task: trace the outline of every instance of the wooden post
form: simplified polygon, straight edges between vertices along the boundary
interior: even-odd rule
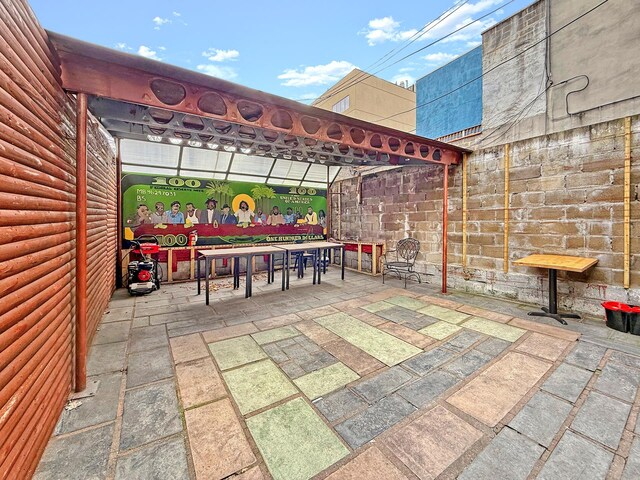
[[[376,276],[377,272],[377,254],[378,250],[377,249],[377,245],[374,243],[371,244],[372,250],[372,275]]]
[[[167,280],[170,284],[173,280],[172,263],[173,265],[173,250],[172,248],[168,248],[167,253],[168,251],[167,260]]]
[[[359,242],[358,241],[357,248],[357,260],[358,270],[359,272],[362,271],[362,267],[361,263],[362,257],[362,244]]]
[[[624,121],[625,137],[625,150],[624,173],[624,217],[623,221],[624,225],[624,262],[623,285],[626,289],[630,288],[630,210],[631,188],[631,117],[626,117]]]
[[[510,188],[509,181],[510,157],[510,148],[509,144],[505,144],[504,153],[504,222],[503,255],[503,267],[504,273],[507,273],[509,269],[509,247],[508,243],[509,227],[509,192]]]
[[[462,173],[462,265],[465,269],[467,265],[467,170],[468,154],[463,154]]]
[[[195,247],[192,246],[190,249],[190,280],[194,280],[195,278]]]

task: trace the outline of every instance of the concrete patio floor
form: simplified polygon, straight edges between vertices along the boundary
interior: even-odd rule
[[[284,479],[421,479],[444,478],[483,479],[557,479],[640,478],[640,395],[640,338],[615,332],[595,322],[574,322],[568,327],[555,326],[552,320],[526,317],[531,307],[467,294],[440,295],[434,286],[412,284],[405,290],[400,283],[348,272],[344,282],[333,267],[320,285],[311,285],[310,278],[293,281],[291,291],[281,293],[278,273],[272,286],[259,276],[254,281],[254,297],[244,300],[244,290],[231,291],[228,280],[220,280],[209,307],[204,305],[204,295],[195,296],[196,283],[166,285],[149,296],[130,298],[124,289],[115,293],[91,348],[88,374],[100,382],[96,396],[67,404],[36,473],[36,479]]]

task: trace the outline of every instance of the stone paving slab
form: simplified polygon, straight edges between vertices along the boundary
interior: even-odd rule
[[[406,383],[414,379],[412,375],[405,370],[397,365],[374,376],[357,383],[351,388],[371,404],[392,393]]]
[[[176,374],[180,392],[180,397],[183,408],[185,409],[226,396],[226,390],[211,358],[207,357],[193,361],[189,363],[181,363],[176,366]]]
[[[410,319],[404,320],[401,323],[403,326],[417,331],[424,328],[439,322],[439,320],[432,317],[427,316],[423,315],[420,315]]]
[[[392,308],[381,310],[375,313],[378,316],[385,319],[395,323],[400,323],[422,317],[422,315],[418,314],[415,310],[411,310],[403,307],[397,306],[392,306]]]
[[[466,319],[470,318],[470,315],[436,305],[431,305],[424,308],[419,309],[418,312],[425,315],[444,321],[455,324],[459,324]]]
[[[394,307],[394,305],[388,302],[384,301],[380,301],[371,304],[360,307],[368,312],[372,313],[376,313],[386,309],[389,309]]]
[[[476,350],[491,356],[496,357],[512,344],[511,343],[494,337],[491,337],[486,340],[482,342],[474,348]]]
[[[202,332],[202,335],[206,343],[213,343],[258,332],[258,329],[251,323],[241,324]]]
[[[241,413],[246,414],[270,405],[297,393],[297,390],[271,360],[264,360],[259,362],[251,364],[223,373],[224,379],[236,402]]]
[[[92,345],[96,345],[121,342],[128,340],[131,327],[131,321],[120,321],[122,322],[105,323],[101,324],[98,331],[96,333]]]
[[[129,348],[129,353],[138,352],[168,346],[168,339],[165,325],[158,325],[156,326],[152,326],[133,329],[131,330],[131,334]]]
[[[471,350],[443,367],[443,370],[451,373],[462,379],[472,374],[483,367],[492,360],[492,357],[486,354],[477,351]]]
[[[303,393],[310,399],[315,399],[343,387],[349,383],[360,378],[359,375],[340,362],[305,375],[294,380],[294,382]]]
[[[197,478],[215,480],[224,478],[254,463],[256,459],[246,438],[244,432],[229,400],[223,399],[185,412],[185,420]]]
[[[481,432],[441,406],[437,406],[393,434],[385,442],[393,453],[414,473],[422,480],[434,479],[444,471],[477,441],[483,436]]]
[[[636,396],[637,389],[640,382],[640,372],[637,370],[624,365],[617,364],[612,362],[608,362],[603,369],[599,377],[594,386],[595,389],[612,396],[629,402],[633,402]]]
[[[190,480],[186,449],[182,438],[177,438],[165,442],[140,449],[131,454],[119,457],[117,461],[115,480],[129,480],[134,478],[159,479],[164,478],[174,480]]]
[[[336,430],[351,447],[355,449],[374,439],[377,436],[400,421],[407,416],[417,410],[412,405],[396,394],[386,397],[362,412],[335,426]]]
[[[411,310],[418,310],[422,308],[427,307],[427,304],[417,299],[405,296],[395,296],[384,300],[388,303]]]
[[[623,473],[622,480],[637,480],[640,476],[640,437],[635,437],[630,450]]]
[[[239,475],[232,477],[232,480],[265,480],[265,477],[259,467],[254,467],[250,469]]]
[[[125,450],[139,446],[182,431],[182,426],[175,387],[172,381],[171,383],[156,384],[125,392],[124,411],[122,421],[122,428],[120,440],[120,449]]]
[[[402,397],[418,408],[425,406],[435,400],[447,390],[457,384],[460,380],[453,375],[443,371],[435,371],[426,375],[420,379],[402,388],[397,393]]]
[[[345,388],[318,399],[314,404],[327,420],[332,423],[345,417],[351,416],[358,411],[368,406],[368,404],[349,390]]]
[[[567,356],[564,361],[591,371],[595,371],[599,365],[606,351],[606,348],[586,342],[578,342],[572,350]]]
[[[350,461],[335,472],[327,477],[326,480],[358,480],[373,479],[396,480],[404,480],[408,478],[398,468],[385,457],[379,449],[375,447],[371,447]]]
[[[464,412],[476,418],[491,427],[495,426],[526,394],[543,376],[550,368],[551,364],[514,352],[510,352],[489,367],[451,396],[447,401]]]
[[[456,310],[464,305],[460,303],[447,299],[429,295],[418,296],[418,299],[428,304],[432,304],[451,309]]]
[[[332,355],[357,373],[361,376],[367,375],[369,373],[384,367],[384,364],[365,352],[337,336],[338,340],[324,345],[324,349]]]
[[[591,378],[593,372],[563,363],[557,368],[541,387],[544,390],[569,401],[575,403]]]
[[[312,321],[323,316],[334,314],[340,312],[337,308],[331,305],[325,305],[320,307],[306,310],[302,310],[296,314],[302,319],[305,320],[310,320]]]
[[[125,362],[126,358],[125,354],[127,346],[127,342],[121,342],[102,345],[95,345],[90,350],[87,365],[87,375],[92,376],[107,373],[118,372],[124,369]]]
[[[225,370],[266,358],[268,356],[250,336],[242,336],[209,344],[209,347],[221,370]]]
[[[106,478],[109,455],[113,435],[114,423],[61,438],[53,438],[49,443],[34,475],[33,479],[40,480],[60,479],[69,480],[101,479]]]
[[[327,328],[357,347],[389,366],[395,365],[421,352],[418,348],[377,329],[352,317],[340,318],[333,315],[316,320],[323,326]]]
[[[477,332],[468,330],[464,330],[459,334],[450,339],[446,342],[442,344],[443,347],[460,352],[470,347],[474,344],[482,339],[486,338],[486,336]]]
[[[506,323],[512,320],[512,316],[507,315],[492,311],[469,305],[463,305],[457,308],[458,311],[465,313],[469,315],[480,317],[497,322],[502,323]]]
[[[538,391],[509,424],[509,427],[533,440],[539,444],[548,448],[572,409],[572,405],[554,397],[544,392]]]
[[[176,363],[186,362],[209,356],[209,350],[199,334],[193,334],[180,337],[171,338],[170,341],[171,350],[175,364]]]
[[[624,353],[617,351],[612,351],[609,361],[620,364],[626,365],[634,368],[639,370],[640,375],[640,357]]]
[[[581,335],[580,333],[564,328],[557,327],[536,321],[527,320],[515,317],[507,323],[512,326],[558,338],[571,342],[577,341]]]
[[[461,480],[526,480],[534,466],[545,450],[542,446],[508,428],[504,428],[457,478]]]
[[[596,392],[591,392],[582,406],[571,425],[573,430],[615,450],[617,449],[631,409],[631,406],[618,400],[602,395]]]
[[[520,328],[515,327],[496,322],[479,317],[473,317],[466,321],[461,325],[465,327],[490,336],[496,337],[507,341],[514,342],[520,338],[527,331]]]
[[[82,404],[77,408],[70,410],[63,410],[55,430],[55,435],[59,435],[102,423],[115,420],[117,413],[119,399],[120,387],[122,380],[122,373],[118,373],[106,374],[99,376],[88,378],[88,383],[92,381],[100,381],[98,388],[94,396],[81,399]]]
[[[605,479],[613,458],[613,454],[568,430],[567,430],[547,461],[537,478],[541,480],[594,480]]]
[[[270,318],[263,320],[256,321],[254,324],[259,330],[268,330],[289,325],[294,324],[301,321],[303,319],[296,314],[288,314]]]
[[[402,363],[403,366],[421,376],[426,374],[448,361],[454,358],[457,354],[457,353],[441,347],[438,347],[422,353]]]
[[[247,419],[247,425],[264,459],[271,474],[275,480],[305,480],[310,478],[348,455],[349,451],[303,399],[298,398]]]
[[[305,320],[294,325],[297,330],[319,345],[323,345],[340,339],[337,335],[321,326],[312,320]]]
[[[130,388],[161,380],[171,378],[174,374],[172,366],[173,365],[169,350],[166,345],[161,347],[130,354],[128,358],[127,375],[127,388]]]
[[[260,345],[276,342],[281,340],[294,337],[300,335],[299,331],[291,326],[286,326],[264,331],[257,333],[251,334],[251,337]]]
[[[405,326],[391,322],[387,322],[387,323],[379,325],[378,328],[404,341],[421,349],[423,349],[434,342],[433,339],[425,335],[415,331]]]
[[[516,348],[516,350],[528,353],[532,355],[552,361],[556,360],[561,356],[565,349],[569,346],[571,342],[537,333],[533,333],[520,344]]]
[[[443,321],[440,321],[436,323],[428,326],[419,330],[418,332],[438,340],[442,340],[462,330],[462,327]]]

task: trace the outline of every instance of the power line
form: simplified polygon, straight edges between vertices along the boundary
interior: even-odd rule
[[[357,81],[353,81],[330,93],[330,94],[319,97],[315,101],[328,99],[359,83],[376,74],[391,67],[404,60],[446,39],[476,23],[491,15],[501,9],[514,2],[516,0],[509,0],[491,11],[465,24],[451,32],[418,49],[396,61],[391,64],[379,69],[372,73],[364,72],[363,76]],[[385,120],[385,118],[380,120]]]
[[[610,0],[603,0],[603,1],[556,30],[531,45],[515,55],[499,63],[480,75],[470,80],[450,91],[438,97],[428,101],[408,110],[394,114],[390,116],[377,120],[378,122],[390,119],[400,115],[414,111],[421,107],[431,104],[455,92],[480,79],[501,66],[520,56],[546,40],[557,33],[561,31],[608,2]]]

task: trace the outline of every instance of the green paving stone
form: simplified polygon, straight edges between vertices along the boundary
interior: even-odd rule
[[[264,459],[271,474],[275,480],[305,480],[314,476],[348,455],[349,451],[303,399],[298,398],[247,419],[246,423]]]
[[[489,320],[479,317],[473,317],[461,324],[465,327],[494,337],[496,337],[511,342],[518,340],[526,331],[522,329]]]
[[[310,373],[294,380],[294,382],[306,396],[311,399],[315,399],[338,389],[351,382],[361,377],[342,363],[336,363],[329,366]]]
[[[266,358],[268,358],[266,354],[254,340],[249,336],[242,336],[209,344],[209,347],[221,370],[225,370]]]
[[[251,335],[256,342],[261,345],[278,341],[293,337],[300,335],[300,332],[291,326],[286,326],[257,333]]]
[[[441,340],[463,329],[459,326],[443,321],[441,321],[436,323],[419,330],[418,332],[438,340]]]
[[[431,305],[429,306],[418,310],[418,314],[419,313],[433,317],[451,323],[456,324],[460,323],[466,319],[470,318],[470,315],[435,305]]]
[[[297,389],[291,384],[287,378],[275,365],[271,360],[265,360],[224,373],[222,374],[242,414],[246,414],[270,405],[297,393]]]
[[[387,299],[386,302],[402,307],[412,310],[418,310],[422,308],[427,307],[428,304],[415,299],[410,297],[401,296],[398,296]]]
[[[360,307],[367,311],[371,313],[376,313],[376,312],[391,308],[393,307],[393,305],[384,301],[381,301]]]
[[[422,352],[422,350],[389,334],[375,328],[355,318],[348,316],[346,318],[330,315],[316,320],[318,323],[357,347],[389,366],[395,365],[417,354]]]

